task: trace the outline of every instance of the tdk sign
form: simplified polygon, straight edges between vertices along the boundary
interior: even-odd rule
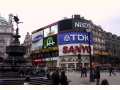
[[[93,43],[92,36],[93,35],[89,32],[90,33],[86,32],[63,32],[65,33],[60,33],[58,36],[58,40],[59,44],[62,44],[60,45],[65,44],[76,44],[74,43],[78,44],[76,43],[89,44],[89,43],[92,44]],[[90,39],[89,37],[90,35]]]
[[[43,39],[43,35],[39,35],[35,37],[34,37],[32,41],[33,43],[37,42],[42,39]]]

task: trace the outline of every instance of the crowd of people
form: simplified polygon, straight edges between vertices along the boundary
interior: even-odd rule
[[[101,85],[99,84],[104,85],[109,85],[109,83],[107,79],[102,80],[100,84],[100,80],[101,76],[100,72],[102,71],[100,66],[97,66],[91,69],[92,71],[91,72],[92,76],[92,80],[93,82],[96,81],[96,85]],[[109,76],[113,76],[111,75],[116,76],[116,72],[117,70],[113,67],[111,66],[107,68],[107,70],[109,74]],[[88,71],[86,67],[83,67],[80,69],[81,73],[81,78],[87,77],[87,73]]]
[[[97,67],[92,67],[91,70],[91,77],[93,82],[97,81],[96,82],[96,85],[109,85],[108,80],[107,79],[103,79],[100,84],[101,73],[100,75],[101,71],[102,71],[100,66],[95,66]],[[87,75],[89,70],[85,67],[82,67],[80,68],[81,78],[85,78],[89,75]],[[110,77],[111,76],[113,75],[116,76],[115,70],[111,65],[110,67],[107,68],[109,69],[107,69]]]
[[[65,70],[61,70],[56,68],[57,69],[51,70],[53,71],[47,70],[47,71],[46,75],[49,80],[51,80],[52,83],[50,84],[55,85],[68,85],[70,81],[71,80],[68,80]],[[93,82],[96,82],[96,85],[109,85],[109,83],[107,79],[101,80],[103,81],[99,80],[101,79],[101,73],[100,75],[101,69],[101,67],[99,66],[95,66],[97,67],[91,68],[92,73],[91,71],[92,77]],[[87,75],[89,70],[89,69],[85,67],[82,67],[80,70],[80,76],[81,78],[85,78],[89,76]],[[114,68],[112,66],[108,68],[109,76],[116,75]],[[30,79],[27,78],[26,80],[28,81]],[[99,82],[101,81],[101,83]]]
[[[53,71],[51,75],[49,71],[48,71],[47,75],[48,79],[51,79],[53,85],[68,85],[69,83],[69,81],[66,75],[64,70],[62,71],[57,69]],[[109,84],[107,80],[107,79],[102,80],[100,84],[100,75],[101,77],[100,72],[100,67],[98,66],[94,68],[92,68],[92,77],[93,81],[96,81],[96,85],[101,85],[99,84],[104,85],[108,85]],[[81,78],[86,78],[88,75],[87,76],[88,70],[86,67],[84,67],[80,69],[81,73]],[[109,71],[109,73],[113,73],[113,69],[112,71]]]
[[[49,71],[47,74],[48,79],[50,79],[51,80],[53,85],[68,85],[69,83],[69,82],[64,70],[61,71],[57,69],[55,70],[51,73]]]

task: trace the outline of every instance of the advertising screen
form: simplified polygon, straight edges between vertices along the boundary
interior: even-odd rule
[[[45,38],[44,39],[44,48],[55,47],[57,46],[57,35],[51,35],[53,36],[49,36]]]
[[[88,44],[93,44],[92,33],[88,32],[90,33],[86,32],[62,32],[64,33],[59,33],[58,38],[58,43],[59,45],[68,44],[76,44],[78,43],[83,44],[81,43]]]
[[[58,26],[59,32],[63,31],[67,31],[72,29],[74,30],[78,29],[77,30],[83,31],[87,29],[92,29],[93,27],[92,23],[90,21],[83,18],[79,18],[75,19],[77,18],[71,18],[73,19],[68,19],[62,20],[58,22]]]
[[[32,36],[32,50],[36,50],[37,49],[42,48],[43,44],[43,31],[38,31],[40,32],[33,33]]]
[[[73,19],[72,24],[73,29],[77,29],[81,30],[92,29],[93,27],[92,23],[88,20],[84,19]]]
[[[89,46],[88,44],[67,44],[65,45],[59,45],[59,56],[70,55],[79,55],[77,54],[84,55],[89,55],[90,51]],[[90,45],[91,49],[91,53],[93,56],[93,45]]]

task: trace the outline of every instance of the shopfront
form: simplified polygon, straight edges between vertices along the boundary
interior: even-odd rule
[[[91,53],[93,56],[93,46],[92,44],[93,42],[91,38],[89,43],[88,33],[84,32],[63,32],[65,33],[61,33],[58,35],[59,51],[59,56],[61,63],[60,61],[60,66],[65,68],[68,69],[73,69],[75,70],[81,67],[89,67],[90,60],[89,57],[90,53],[90,49],[91,47]],[[78,59],[78,55],[80,54],[81,55],[81,59]],[[90,44],[90,47],[89,46]]]

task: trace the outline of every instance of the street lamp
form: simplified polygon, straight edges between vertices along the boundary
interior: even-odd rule
[[[79,58],[78,64],[80,67],[81,59],[81,54],[78,54],[78,60]],[[79,69],[81,68],[79,67],[78,67]]]

